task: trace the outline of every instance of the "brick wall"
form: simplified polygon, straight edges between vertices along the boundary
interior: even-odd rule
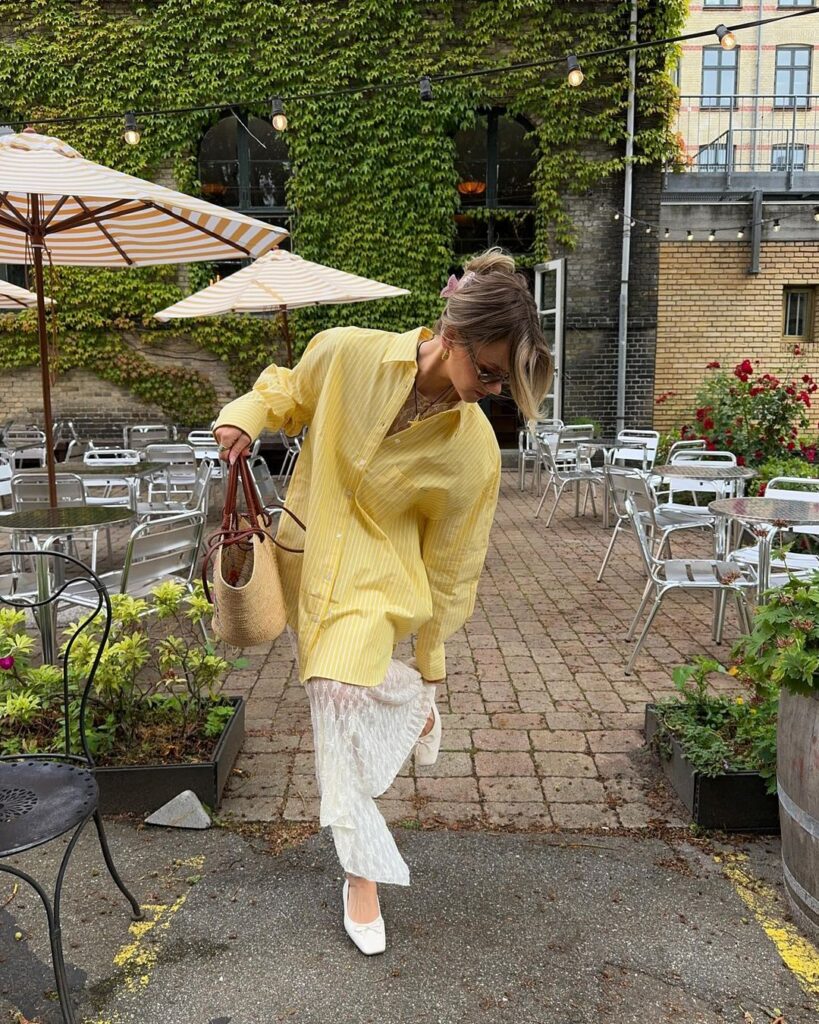
[[[664,242],[660,244],[655,399],[669,391],[674,395],[655,408],[655,427],[663,431],[691,420],[695,391],[706,375],[705,365],[715,359],[728,369],[744,358],[759,360],[762,371],[775,371],[787,366],[794,342],[783,340],[783,288],[787,286],[819,286],[819,243],[810,241],[770,242],[762,243],[759,275],[748,274],[750,247],[747,242]],[[819,302],[814,302],[813,343],[803,346],[805,370],[819,376]]]
[[[623,222],[614,220],[613,211],[623,207],[623,178],[620,174],[609,179],[583,197],[569,197],[567,207],[577,229],[577,245],[567,255],[567,294],[563,417],[566,422],[593,421],[600,423],[605,434],[615,431],[616,407],[620,273]],[[653,384],[658,283],[658,241],[656,233],[648,235],[639,223],[632,231],[630,263],[626,422],[630,427],[650,427],[653,413]],[[633,176],[633,217],[653,223],[658,222],[662,176],[654,169],[638,169]]]

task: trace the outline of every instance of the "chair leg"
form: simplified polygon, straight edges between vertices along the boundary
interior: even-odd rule
[[[538,504],[535,514],[534,518],[538,518],[549,491],[549,487],[554,487],[556,491],[556,486],[553,480],[550,480],[546,486]]]
[[[626,641],[632,640],[638,624],[647,606],[651,593],[652,588],[654,585],[653,580],[649,579],[643,593],[640,604],[633,618],[626,636]]]
[[[105,862],[112,879],[131,905],[133,913],[133,920],[142,920],[144,915],[138,902],[128,889],[118,873],[109,849],[107,838],[99,811],[95,810],[93,817],[98,834],[101,848]]]
[[[621,528],[622,520],[618,519],[611,536],[604,558],[597,576],[597,582],[601,582]]]
[[[633,651],[625,670],[626,676],[632,673],[633,666],[641,647],[648,633],[654,619],[659,609],[661,601],[666,591],[662,590],[658,593],[654,604],[647,618],[642,631]]]
[[[593,514],[596,518],[597,513],[594,490],[594,484],[590,481],[587,485],[587,501],[590,496],[592,507]],[[585,507],[584,509],[584,515],[585,513]]]
[[[556,493],[555,501],[545,524],[547,528],[549,527],[553,518],[566,484],[565,480],[559,488],[555,487]]]

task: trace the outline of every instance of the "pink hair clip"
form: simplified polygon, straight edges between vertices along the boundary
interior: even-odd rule
[[[447,298],[470,281],[476,276],[475,273],[470,271],[465,274],[459,279],[454,274],[450,276],[445,286],[440,293],[440,297]]]

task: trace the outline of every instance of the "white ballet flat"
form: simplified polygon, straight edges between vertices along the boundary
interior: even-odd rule
[[[442,735],[442,728],[441,719],[434,700],[432,704],[433,725],[429,732],[420,736],[416,743],[415,752],[416,764],[423,766],[431,766],[437,761]]]
[[[385,924],[380,914],[374,921],[364,924],[353,921],[348,915],[347,906],[349,883],[345,880],[343,887],[343,903],[344,925],[347,934],[362,953],[368,956],[385,952],[386,944]]]

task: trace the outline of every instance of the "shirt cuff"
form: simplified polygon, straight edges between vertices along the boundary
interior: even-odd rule
[[[440,680],[446,676],[446,660],[444,643],[440,643],[427,650],[417,647],[416,652],[417,667],[423,678],[427,680]]]
[[[254,441],[266,426],[267,409],[263,399],[255,392],[250,392],[229,403],[221,410],[214,426],[214,430],[221,426],[233,426],[243,431]]]

